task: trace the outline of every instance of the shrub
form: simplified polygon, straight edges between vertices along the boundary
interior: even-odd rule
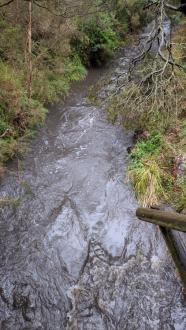
[[[133,166],[133,167],[139,163],[137,162],[141,162],[142,159],[152,155],[159,154],[163,147],[163,143],[162,136],[158,133],[153,133],[147,140],[143,140],[137,143],[135,147],[132,152],[131,157],[131,166]]]
[[[185,77],[181,74],[176,75],[168,70],[167,75],[162,79],[161,75],[153,80],[158,79],[151,85],[149,81],[146,85],[135,83],[130,83],[121,90],[118,95],[111,96],[107,106],[110,119],[111,118],[116,118],[119,116],[125,127],[137,129],[156,130],[161,132],[165,132],[175,126],[179,118],[185,111],[185,92],[186,88],[185,81]]]
[[[150,12],[149,13],[144,15],[144,11],[143,8],[146,2],[145,0],[128,0],[124,1],[119,1],[117,2],[116,11],[116,17],[122,26],[123,30],[126,32],[130,31],[132,32],[137,30],[142,26],[146,24],[152,20],[153,19]]]
[[[119,35],[115,32],[114,27],[115,22],[113,16],[109,14],[103,13],[98,14],[100,15],[95,16],[80,24],[80,29],[81,33],[78,37],[73,38],[71,43],[74,48],[78,53],[84,63],[84,64],[88,65],[99,66],[107,61],[107,59],[113,55],[114,50],[118,47],[119,43]]]
[[[1,71],[0,80],[0,164],[1,166],[4,162],[13,157],[20,152],[21,147],[22,143],[20,140],[21,137],[27,135],[28,129],[32,129],[37,126],[43,122],[45,117],[46,111],[42,105],[39,101],[33,100],[29,101],[27,96],[27,92],[24,87],[21,72],[17,73],[10,65],[0,62],[0,73]]]
[[[22,51],[24,43],[24,32],[19,25],[13,25],[4,18],[3,19],[3,14],[0,18],[0,58],[7,61],[15,66],[15,65],[18,67],[22,66]]]
[[[67,95],[71,84],[73,81],[77,81],[83,78],[86,74],[86,70],[81,61],[78,55],[72,55],[65,58],[60,58],[60,67],[63,62],[63,68],[62,72],[58,71],[56,67],[55,70],[50,70],[46,68],[35,71],[33,85],[34,94],[33,96],[41,102],[53,102]]]

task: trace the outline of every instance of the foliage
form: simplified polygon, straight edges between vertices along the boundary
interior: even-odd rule
[[[113,55],[113,53],[119,44],[119,36],[115,30],[115,26],[116,22],[115,21],[114,16],[108,13],[101,13],[86,20],[79,25],[80,31],[80,35],[76,37],[71,41],[73,46],[80,56],[85,64],[86,65],[96,65],[98,66],[106,62],[109,57]]]
[[[0,80],[0,138],[0,164],[12,157],[18,152],[20,143],[19,142],[19,138],[26,134],[29,129],[35,127],[39,124],[44,120],[46,111],[42,105],[39,101],[33,99],[30,104],[28,99],[26,90],[22,82],[22,76],[19,70],[19,76],[16,72],[10,65],[0,62],[0,73],[1,71]]]
[[[34,21],[32,34],[33,40],[32,54],[33,68],[33,77],[32,100],[28,99],[27,87],[28,73],[28,55],[25,49],[27,42],[27,31],[28,10],[27,3],[24,2],[18,6],[14,4],[3,9],[3,14],[0,18],[0,128],[0,165],[13,156],[22,150],[23,138],[31,135],[31,130],[39,125],[43,122],[46,112],[43,105],[49,102],[54,102],[67,95],[72,82],[83,78],[86,74],[86,70],[78,53],[71,46],[71,41],[75,35],[82,32],[80,28],[84,23],[84,28],[91,31],[91,28],[95,28],[94,15],[88,15],[86,19],[86,11],[102,6],[101,1],[82,3],[74,7],[78,8],[76,13],[64,3],[64,6],[59,8],[59,3],[50,1],[46,4],[50,7],[51,12],[34,6],[33,9],[33,19]],[[100,22],[103,21],[100,25],[97,38],[93,33],[90,36],[89,47],[101,49],[107,42],[109,51],[114,49],[115,37],[115,33],[110,26],[109,17],[106,10],[104,14],[100,14]],[[61,18],[53,15],[52,11],[62,10],[65,8],[72,17],[61,22]],[[77,18],[81,10],[85,10],[85,17]],[[102,44],[96,46],[96,37]],[[86,21],[91,21],[91,25],[90,30]]]
[[[172,57],[176,64],[169,65],[166,54],[166,50],[162,48],[161,52],[162,58],[165,56],[165,61],[149,52],[143,54],[138,60],[134,59],[134,67],[131,68],[131,79],[123,85],[110,97],[107,104],[108,116],[112,122],[119,120],[126,129],[137,129],[138,131],[145,132],[146,139],[139,141],[133,149],[131,153],[131,157],[128,174],[134,186],[137,197],[143,205],[148,206],[161,201],[165,201],[171,205],[180,212],[186,211],[186,166],[184,167],[186,148],[186,82],[185,75],[186,43],[185,30],[186,24],[181,21],[180,26],[173,32],[171,48],[172,52]],[[144,133],[140,135],[144,138]]]
[[[158,204],[160,197],[164,196],[166,194],[165,193],[162,182],[162,177],[164,174],[160,168],[158,164],[155,159],[151,158],[147,159],[144,159],[143,162],[141,160],[140,166],[133,168],[129,169],[128,175],[132,182],[138,199],[144,207],[145,207]]]
[[[61,61],[63,64],[62,72],[57,72],[53,70],[46,68],[42,70],[35,70],[34,75],[33,88],[34,86],[34,97],[42,102],[53,102],[59,100],[59,97],[66,96],[68,93],[70,86],[73,81],[77,81],[81,79],[85,76],[86,72],[85,68],[82,64],[78,55],[73,54],[66,58],[61,58]]]
[[[131,161],[130,168],[140,167],[140,164],[143,159],[146,159],[151,156],[154,155],[154,156],[159,154],[163,147],[163,143],[162,136],[158,133],[153,133],[148,139],[139,141],[136,145],[132,151],[131,157]]]
[[[117,118],[118,114],[123,119],[123,123],[125,127],[152,130],[159,130],[163,132],[171,128],[177,122],[179,117],[185,112],[185,99],[186,92],[185,77],[181,75],[177,75],[167,72],[167,76],[161,77],[156,77],[155,83],[147,90],[146,86],[141,86],[134,82],[125,87],[120,93],[110,98],[108,105],[108,112],[111,119]]]
[[[122,0],[118,0],[116,6],[116,17],[120,23],[122,27],[122,30],[126,33],[130,31],[131,32],[138,30],[140,27],[146,24],[153,19],[150,13],[147,14],[149,15],[144,15],[144,13],[143,8],[146,2],[145,0],[128,0],[124,1]]]
[[[132,151],[128,171],[128,176],[133,183],[137,198],[143,206],[150,206],[165,201],[174,207],[179,212],[184,210],[186,205],[185,203],[186,199],[186,178],[177,177],[177,173],[175,171],[175,161],[177,156],[181,151],[180,146],[178,143],[178,136],[174,137],[174,141],[169,142],[168,138],[172,139],[172,135],[168,136],[162,136],[157,133],[150,136],[145,140],[142,140],[138,142]]]
[[[134,186],[137,197],[143,206],[147,206],[158,203],[160,197],[165,196],[165,191],[163,187],[163,179],[165,178],[166,174],[159,165],[158,159],[161,151],[164,146],[164,142],[161,135],[159,133],[155,133],[145,140],[139,141],[136,145],[132,151],[131,156],[129,167],[128,176],[131,180]]]
[[[185,210],[186,202],[186,177],[184,173],[177,175],[179,160],[186,150],[186,131],[185,120],[179,119],[175,128],[175,122],[170,123],[168,131],[164,125],[163,135],[156,133],[150,135],[144,140],[139,141],[132,150],[129,168],[128,175],[132,182],[138,199],[145,206],[150,206],[158,203],[163,200],[169,203],[179,212]],[[160,124],[159,126],[159,132],[162,131]],[[155,129],[157,130],[158,126],[157,124]]]
[[[108,0],[107,2],[100,0],[74,1],[71,7],[67,1],[49,1],[43,1],[48,10],[37,6],[36,1],[33,5],[32,17],[33,21],[32,32],[32,54],[31,54],[33,70],[31,100],[28,91],[29,62],[30,58],[28,50],[28,1],[14,1],[9,5],[3,7],[0,17],[0,172],[3,173],[2,164],[25,148],[24,139],[32,135],[33,129],[42,124],[46,115],[46,111],[43,105],[64,98],[68,93],[72,82],[83,78],[86,74],[86,65],[103,65],[118,47],[126,31],[132,31],[127,25],[133,21],[133,27],[139,27],[138,23],[141,19],[141,10],[136,1],[127,1],[127,14],[126,21],[119,18],[118,13],[125,2]],[[138,18],[138,10],[140,10],[140,14]],[[135,9],[135,16],[132,9]]]
[[[46,110],[43,105],[47,102],[53,102],[64,96],[68,93],[71,83],[85,77],[86,70],[77,54],[70,49],[71,29],[68,30],[68,35],[64,32],[63,37],[57,35],[56,26],[52,27],[50,25],[53,16],[40,11],[35,14],[36,25],[33,30],[33,85],[32,99],[28,100],[27,85],[27,56],[24,48],[26,42],[25,23],[24,16],[18,16],[16,24],[11,15],[11,7],[9,15],[9,7],[7,7],[7,11],[5,15],[0,17],[0,29],[1,33],[0,38],[0,168],[2,168],[2,164],[19,153],[25,150],[25,144],[23,140],[32,135],[32,130],[42,124],[45,118]],[[42,26],[38,24],[39,21],[43,22]],[[65,28],[62,25],[61,30]]]
[[[14,62],[14,65],[21,65],[22,63],[22,51],[24,39],[24,34],[22,30],[20,25],[13,26],[10,22],[3,17],[1,15],[0,20],[0,57],[2,60]]]

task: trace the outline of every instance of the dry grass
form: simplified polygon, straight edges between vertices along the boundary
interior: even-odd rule
[[[165,193],[162,184],[162,178],[163,172],[160,168],[156,161],[152,159],[148,160],[149,161],[144,162],[143,166],[129,170],[128,176],[129,178],[132,182],[133,183],[136,194],[136,195],[142,206],[146,207],[154,205],[157,205],[159,201],[161,196],[165,195]]]
[[[0,179],[3,178],[5,172],[5,168],[4,167],[0,165]]]
[[[20,199],[18,198],[4,197],[6,198],[0,198],[0,208],[7,207],[18,207],[20,203]]]

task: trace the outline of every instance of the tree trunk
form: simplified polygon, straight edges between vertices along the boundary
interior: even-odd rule
[[[32,0],[30,0],[28,4],[28,17],[29,15],[28,24],[28,96],[29,100],[31,100],[32,94],[32,73],[33,69],[32,64]]]
[[[16,0],[16,23],[18,23],[19,13],[19,0]]]

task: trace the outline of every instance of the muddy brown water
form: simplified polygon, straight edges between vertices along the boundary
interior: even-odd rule
[[[135,48],[130,47],[122,51],[118,59],[114,61],[109,69],[90,71],[86,79],[74,86],[70,95],[65,102],[51,109],[45,125],[39,132],[31,144],[30,150],[24,160],[24,164],[19,162],[19,171],[16,170],[16,160],[10,168],[0,187],[0,197],[20,198],[20,205],[0,208],[0,329],[5,330],[125,330],[167,330],[171,329],[186,330],[186,303],[179,280],[163,239],[157,227],[137,220],[135,216],[137,205],[132,189],[125,179],[128,161],[127,147],[132,144],[132,133],[127,133],[118,125],[114,126],[108,122],[103,107],[89,105],[86,99],[89,86],[95,83],[108,72],[112,72],[109,82],[100,93],[100,98],[107,98],[110,91],[115,89],[119,75],[126,75],[131,57],[135,55]]]

